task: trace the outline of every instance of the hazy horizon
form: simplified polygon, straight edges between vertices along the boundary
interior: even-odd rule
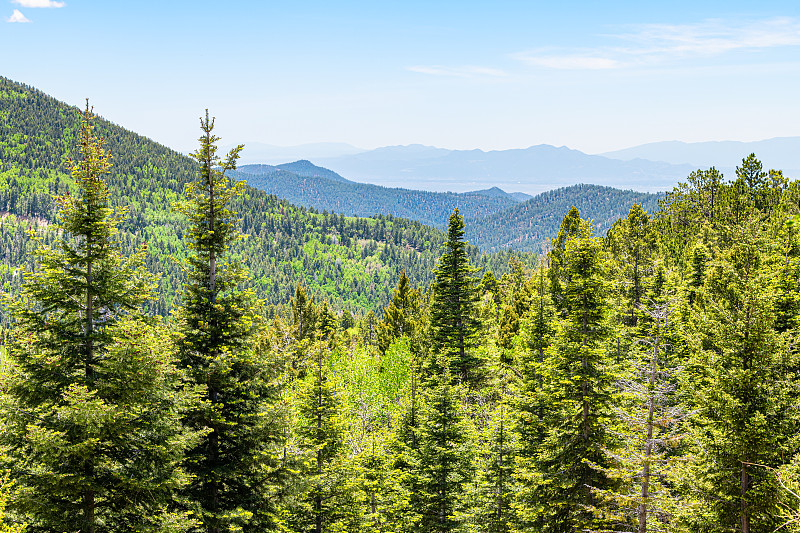
[[[505,150],[547,144],[598,154],[654,142],[750,141],[800,135],[800,110],[795,89],[800,79],[800,4],[771,0],[757,5],[742,1],[678,2],[659,4],[620,1],[607,3],[453,2],[253,2],[225,4],[210,1],[113,3],[94,0],[10,0],[0,11],[0,45],[6,50],[0,74],[39,89],[70,104],[81,105],[87,96],[99,115],[180,151],[190,151],[196,144],[199,117],[206,107],[217,119],[217,130],[225,143],[256,142],[284,147],[323,142],[342,142],[367,150],[384,146],[421,144],[453,149]]]

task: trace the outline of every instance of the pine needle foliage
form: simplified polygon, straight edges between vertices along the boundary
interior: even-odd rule
[[[110,206],[110,193],[103,179],[112,164],[101,139],[93,135],[93,116],[87,102],[81,129],[79,159],[68,162],[75,185],[75,193],[57,197],[59,237],[53,247],[42,246],[37,250],[38,270],[26,273],[21,297],[12,302],[11,309],[17,321],[10,350],[14,365],[4,400],[5,438],[9,444],[20,489],[13,506],[30,517],[30,531],[78,531],[82,533],[128,530],[157,531],[183,531],[192,524],[183,513],[172,512],[171,492],[188,481],[180,465],[185,449],[195,441],[181,428],[180,416],[194,396],[179,386],[181,377],[173,365],[174,358],[164,334],[153,321],[144,317],[140,308],[151,296],[154,280],[144,269],[144,248],[125,258],[120,249],[118,225],[127,211]]]
[[[448,237],[445,245],[445,251],[434,270],[435,276],[433,299],[431,306],[431,319],[433,328],[432,345],[434,354],[442,353],[446,355],[453,373],[463,381],[475,382],[479,376],[481,361],[473,349],[476,343],[479,323],[476,317],[475,309],[478,298],[477,291],[477,281],[473,276],[477,270],[470,266],[464,238],[464,222],[457,208],[449,218]]]
[[[186,466],[195,478],[184,494],[188,506],[202,518],[204,531],[215,533],[240,528],[244,531],[264,531],[277,527],[275,503],[266,500],[263,489],[270,485],[270,476],[275,474],[274,464],[277,460],[272,452],[281,432],[282,420],[264,415],[279,392],[263,356],[252,349],[252,332],[257,329],[252,293],[239,288],[246,279],[246,272],[238,262],[228,260],[230,246],[242,236],[237,227],[238,215],[227,206],[242,190],[242,184],[230,182],[224,173],[235,168],[241,145],[231,150],[223,160],[217,154],[217,136],[213,135],[214,122],[206,111],[205,118],[201,118],[200,148],[190,155],[200,164],[197,179],[186,186],[184,200],[175,207],[189,218],[190,227],[186,233],[191,253],[187,261],[187,280],[182,293],[182,305],[178,313],[178,332],[176,338],[181,363],[188,371],[193,382],[205,389],[203,401],[185,419],[185,424],[197,429],[208,428],[204,440],[190,452]]]

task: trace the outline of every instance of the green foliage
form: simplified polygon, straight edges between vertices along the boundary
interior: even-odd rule
[[[352,510],[346,503],[351,493],[348,489],[343,461],[344,429],[341,420],[341,405],[328,375],[325,346],[315,345],[311,357],[313,365],[298,395],[299,411],[298,437],[303,456],[299,477],[304,486],[301,493],[301,501],[293,516],[292,521],[297,529],[317,532],[330,531],[343,522],[348,523]]]
[[[385,309],[383,318],[377,326],[377,339],[378,347],[382,352],[386,351],[393,342],[404,337],[413,337],[420,318],[421,294],[410,286],[410,281],[406,273],[402,271],[391,302]]]
[[[497,197],[472,194],[446,193],[392,188],[337,179],[332,176],[310,175],[299,170],[289,172],[280,168],[267,165],[248,165],[236,172],[236,177],[245,181],[251,186],[284,199],[294,204],[321,211],[341,213],[353,216],[368,217],[380,214],[406,218],[439,228],[446,226],[449,214],[457,207],[469,218],[481,218],[505,210],[517,203],[509,197]]]
[[[471,456],[467,430],[459,407],[458,388],[453,384],[446,360],[438,364],[445,370],[432,377],[426,391],[418,434],[418,452],[414,467],[418,488],[411,496],[411,511],[416,516],[413,531],[428,533],[441,533],[455,531],[459,525],[457,514],[465,505],[464,489],[471,476],[469,465]]]
[[[433,354],[444,354],[449,366],[460,379],[475,384],[481,376],[481,363],[474,350],[479,324],[475,314],[475,307],[477,299],[477,281],[473,276],[475,270],[470,265],[464,238],[464,223],[457,208],[450,217],[448,235],[444,253],[440,259],[435,270],[436,280],[433,286],[433,300],[431,304],[431,318],[433,330],[432,341]],[[437,361],[433,360],[432,368],[437,368]]]
[[[36,271],[26,273],[21,297],[10,303],[16,322],[9,349],[15,365],[8,379],[4,404],[5,440],[14,461],[14,475],[21,485],[13,506],[29,516],[32,530],[78,530],[84,533],[129,528],[151,531],[184,531],[193,524],[186,514],[174,511],[172,492],[189,481],[181,465],[184,451],[197,440],[180,425],[180,417],[194,398],[192,388],[184,388],[163,328],[142,316],[140,307],[151,296],[152,278],[142,268],[144,249],[126,258],[117,239],[119,222],[125,213],[109,207],[109,193],[102,178],[109,168],[102,140],[93,134],[92,116],[87,104],[80,135],[80,158],[70,164],[76,184],[75,194],[65,193],[58,198],[59,236],[52,247],[41,246],[35,253],[41,263]]]
[[[662,195],[610,188],[598,185],[581,184],[542,193],[523,203],[517,204],[487,216],[479,217],[467,214],[467,237],[470,242],[484,250],[493,251],[512,249],[526,252],[539,253],[545,240],[553,238],[558,232],[564,213],[574,207],[591,219],[598,229],[610,228],[616,220],[624,216],[634,204],[639,204],[649,212],[655,212]]]
[[[535,522],[542,531],[565,532],[589,528],[602,528],[608,521],[599,507],[596,491],[612,488],[614,482],[604,470],[611,464],[608,452],[615,444],[609,426],[613,422],[614,370],[606,350],[609,311],[607,299],[609,290],[607,260],[600,240],[592,236],[591,225],[581,220],[577,232],[565,241],[561,264],[565,283],[562,290],[565,318],[559,322],[555,341],[547,356],[543,387],[548,403],[545,415],[545,437],[538,450],[537,467],[542,476],[533,492],[530,504],[536,509],[537,517]]]
[[[241,260],[251,274],[244,286],[269,305],[265,311],[272,315],[293,296],[297,283],[302,283],[317,301],[328,301],[337,310],[346,309],[361,316],[371,310],[380,312],[392,297],[392,288],[403,269],[414,286],[427,286],[433,279],[432,273],[445,233],[415,221],[384,215],[358,219],[297,206],[256,189],[244,186],[228,207],[240,217],[239,230],[248,237],[232,243],[231,255]],[[36,226],[48,242],[55,238],[48,226],[55,220],[52,197],[73,187],[63,168],[63,158],[75,155],[74,141],[80,129],[80,112],[36,90],[0,77],[0,94],[15,94],[14,98],[0,98],[0,218],[10,212],[15,218],[15,224],[0,224],[0,283],[13,294],[18,295],[19,277],[14,268],[30,262],[26,255],[33,248],[23,227]],[[177,296],[186,278],[181,266],[189,253],[184,238],[189,228],[186,219],[171,208],[199,169],[196,161],[100,118],[95,124],[114,156],[107,178],[114,206],[128,206],[128,215],[121,223],[120,245],[127,254],[147,243],[146,267],[159,277],[156,300],[145,304],[150,313],[165,316],[178,306]],[[503,273],[511,252],[484,255],[474,246],[467,249],[472,261],[483,269]],[[476,205],[486,199],[477,198]]]
[[[242,190],[242,185],[230,183],[224,171],[234,168],[241,146],[232,150],[223,161],[216,154],[217,137],[212,134],[214,123],[206,111],[206,117],[201,119],[200,148],[191,155],[199,162],[197,181],[186,185],[185,198],[178,207],[192,222],[185,236],[189,239],[188,274],[181,298],[182,306],[178,313],[178,331],[175,339],[182,366],[186,368],[193,383],[204,388],[204,398],[185,418],[185,424],[197,430],[207,430],[203,440],[187,454],[187,467],[194,479],[184,492],[187,505],[201,518],[205,532],[218,533],[236,527],[248,531],[260,531],[276,527],[276,506],[262,490],[272,482],[276,467],[273,451],[282,429],[282,419],[264,416],[278,393],[273,386],[271,371],[263,355],[254,351],[252,341],[255,313],[252,292],[240,289],[247,274],[237,260],[230,260],[230,247],[241,236],[237,227],[238,217],[228,206]]]
[[[691,360],[693,391],[698,411],[693,421],[698,448],[696,465],[700,496],[706,503],[711,522],[719,528],[739,528],[752,531],[771,531],[781,525],[773,512],[777,491],[774,477],[765,468],[751,466],[755,464],[776,468],[787,457],[796,453],[790,438],[797,430],[795,418],[790,414],[797,392],[797,383],[783,379],[792,364],[788,356],[787,339],[775,331],[775,294],[769,243],[756,220],[751,218],[732,230],[736,234],[711,263],[702,290],[691,315],[691,322],[686,332],[693,356]]]

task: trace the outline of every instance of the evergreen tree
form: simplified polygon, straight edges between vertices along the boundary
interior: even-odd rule
[[[299,395],[299,445],[305,454],[299,480],[305,487],[299,506],[295,511],[293,521],[300,530],[318,533],[329,531],[347,521],[348,515],[355,511],[344,502],[348,495],[342,463],[344,439],[344,428],[341,422],[340,403],[329,379],[325,354],[326,349],[318,343],[314,346],[312,355],[313,365]]]
[[[791,373],[787,339],[775,331],[775,305],[776,295],[769,242],[757,217],[753,215],[741,225],[727,229],[731,234],[720,241],[731,244],[718,252],[716,260],[711,260],[706,278],[685,333],[692,352],[690,374],[697,413],[693,421],[698,448],[694,487],[699,489],[710,531],[721,531],[733,529],[744,533],[773,531],[781,525],[774,511],[778,492],[774,476],[763,466],[776,468],[796,452],[796,421],[790,413],[798,392],[798,383]]]
[[[144,269],[145,248],[126,258],[122,253],[118,227],[126,211],[113,209],[103,175],[109,173],[110,157],[103,148],[103,140],[93,134],[92,114],[87,102],[80,133],[79,160],[69,162],[76,192],[57,197],[59,235],[53,247],[41,246],[36,253],[40,263],[37,271],[27,273],[21,296],[11,304],[17,321],[10,350],[16,366],[7,383],[4,414],[5,432],[20,487],[14,506],[31,518],[30,531],[76,531],[88,533],[128,530],[181,531],[192,525],[185,513],[174,513],[172,492],[186,483],[186,476],[180,465],[185,450],[195,442],[181,427],[180,416],[194,396],[179,386],[181,378],[174,365],[174,355],[162,329],[141,313],[142,306],[151,296],[154,280]]]
[[[241,192],[242,183],[231,184],[224,172],[234,169],[241,147],[234,148],[223,161],[217,154],[217,137],[212,134],[214,123],[206,111],[205,118],[201,118],[200,148],[191,155],[200,163],[197,180],[186,185],[184,201],[176,207],[189,218],[191,225],[186,234],[192,254],[188,258],[188,279],[183,290],[177,338],[181,362],[189,370],[192,381],[205,388],[205,400],[186,417],[189,427],[208,428],[207,436],[189,455],[187,465],[194,478],[185,495],[202,521],[205,532],[219,533],[238,526],[249,532],[274,528],[275,502],[266,500],[261,488],[269,484],[270,464],[274,459],[270,451],[279,438],[281,421],[263,415],[277,392],[271,385],[272,376],[261,354],[253,352],[251,337],[256,327],[251,293],[238,288],[247,275],[239,263],[226,261],[226,254],[233,242],[241,237],[237,227],[238,216],[226,206]]]
[[[546,258],[543,259],[534,275],[532,300],[529,312],[523,319],[521,326],[522,334],[519,340],[517,367],[520,377],[517,387],[514,410],[517,445],[513,475],[517,488],[514,498],[515,517],[517,528],[523,530],[534,526],[538,512],[536,504],[539,471],[537,460],[542,442],[545,436],[545,414],[550,405],[543,389],[543,377],[546,351],[551,344],[554,332],[554,310],[547,287]]]
[[[446,362],[442,361],[438,364],[444,369],[441,373],[432,376],[427,387],[418,435],[419,447],[416,465],[416,477],[419,484],[419,491],[411,496],[410,506],[416,517],[414,531],[425,533],[444,533],[457,530],[460,522],[456,516],[465,504],[464,489],[471,476],[469,444],[467,431],[461,416],[457,387],[453,383]]]
[[[573,237],[578,234],[582,222],[579,210],[573,205],[563,219],[556,238],[548,255],[549,262],[548,275],[550,283],[551,300],[560,314],[563,314],[566,303],[564,293],[564,285],[568,282],[564,255],[566,244],[569,238]]]
[[[313,303],[313,296],[307,295],[306,291],[302,285],[298,283],[295,290],[295,295],[291,298],[290,303],[293,324],[295,332],[295,338],[299,341],[306,339],[313,340],[316,333],[318,319],[319,319],[317,310]]]
[[[416,322],[419,314],[420,296],[418,292],[410,286],[410,281],[404,269],[400,275],[392,300],[385,310],[383,319],[379,322],[377,328],[378,347],[384,354],[394,340],[406,337],[410,337],[414,335]]]
[[[606,349],[609,334],[607,297],[609,288],[606,257],[601,242],[593,237],[590,223],[581,221],[578,234],[566,240],[562,257],[565,283],[562,287],[564,318],[559,325],[559,330],[546,361],[543,391],[549,401],[545,415],[546,435],[536,457],[536,468],[540,476],[528,504],[534,508],[536,529],[545,532],[568,532],[603,528],[609,523],[598,505],[597,491],[612,488],[615,482],[606,474],[610,461],[607,450],[615,446],[608,426],[613,418],[612,412],[614,373]]]
[[[431,306],[431,318],[433,329],[432,343],[433,353],[442,353],[446,355],[451,369],[461,380],[474,382],[479,378],[481,361],[472,348],[475,346],[479,324],[476,319],[474,310],[477,300],[476,279],[472,277],[475,271],[470,265],[466,250],[466,243],[464,239],[464,221],[456,208],[449,219],[448,238],[445,244],[445,252],[440,259],[434,272],[436,277],[433,287],[433,300]]]

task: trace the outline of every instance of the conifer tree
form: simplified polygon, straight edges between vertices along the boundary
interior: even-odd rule
[[[475,473],[467,499],[470,503],[465,513],[469,518],[468,531],[478,531],[490,533],[508,533],[512,528],[514,513],[511,505],[516,488],[513,473],[515,467],[514,458],[517,445],[514,430],[514,413],[511,407],[511,384],[513,377],[511,367],[498,360],[492,370],[497,379],[491,386],[491,395],[486,404],[487,408],[485,412],[479,412],[480,400],[471,410],[471,418],[477,422],[477,437],[472,439],[472,446],[475,451],[474,469]]]
[[[377,330],[378,348],[384,353],[396,339],[413,336],[416,323],[415,319],[419,316],[420,294],[410,286],[410,281],[404,269],[400,275],[392,300],[385,310],[383,319],[378,323]]]
[[[348,495],[342,466],[344,439],[344,428],[341,421],[341,405],[328,376],[327,363],[325,356],[326,349],[318,343],[313,348],[312,363],[306,383],[302,387],[299,397],[299,443],[305,454],[299,480],[305,486],[299,507],[295,511],[293,521],[301,530],[317,533],[323,533],[344,522],[354,510],[344,502]]]
[[[449,219],[448,238],[445,244],[445,252],[440,259],[434,272],[435,276],[433,299],[431,306],[432,346],[434,354],[442,353],[446,355],[452,371],[462,380],[472,382],[478,380],[481,361],[472,349],[475,345],[479,325],[474,310],[477,300],[476,280],[473,276],[475,271],[469,264],[464,237],[464,221],[456,208]]]
[[[161,327],[142,315],[141,306],[151,297],[154,281],[144,268],[145,248],[128,257],[123,256],[118,227],[127,210],[113,208],[103,175],[108,173],[112,161],[93,131],[93,115],[87,104],[81,125],[79,159],[69,162],[76,192],[57,197],[59,236],[53,247],[40,246],[36,253],[40,263],[37,271],[27,273],[21,296],[11,304],[17,321],[10,352],[16,366],[7,383],[4,410],[5,437],[13,458],[20,490],[13,505],[31,518],[30,530],[90,533],[127,530],[181,531],[192,525],[185,513],[175,513],[171,493],[188,481],[180,465],[185,449],[197,441],[181,427],[180,416],[195,397],[179,385],[181,378],[174,365],[174,354]]]
[[[313,340],[316,333],[318,318],[318,313],[313,301],[313,296],[309,296],[302,285],[298,283],[295,290],[295,295],[291,298],[290,303],[293,324],[295,332],[295,338],[299,341],[306,339]]]
[[[566,240],[562,257],[563,278],[566,282],[561,287],[565,317],[560,323],[554,344],[547,357],[543,391],[549,401],[545,415],[546,435],[536,457],[536,469],[541,476],[528,502],[536,514],[535,529],[546,532],[568,532],[602,528],[608,523],[598,506],[597,491],[613,487],[614,483],[605,472],[610,462],[607,450],[615,446],[608,426],[613,416],[612,411],[614,372],[606,350],[608,338],[608,297],[607,263],[601,242],[593,237],[590,223],[581,221],[577,234]]]
[[[693,420],[698,447],[695,486],[701,494],[708,521],[719,530],[732,529],[745,533],[773,531],[781,525],[774,511],[778,490],[774,476],[764,467],[777,468],[785,458],[796,454],[796,420],[790,413],[798,393],[798,383],[789,370],[792,366],[786,339],[775,331],[775,281],[771,266],[770,245],[757,216],[751,216],[740,226],[727,228],[730,233],[722,242],[731,243],[710,262],[704,285],[692,311],[692,319],[685,332],[692,353],[690,375],[697,412]]]
[[[183,290],[177,338],[181,362],[189,370],[192,381],[205,388],[205,399],[186,417],[186,425],[197,428],[209,428],[206,437],[189,455],[187,465],[194,478],[185,495],[202,521],[205,532],[219,533],[238,526],[247,531],[261,531],[274,527],[275,503],[265,499],[261,488],[269,484],[272,456],[270,451],[280,434],[281,421],[263,416],[268,403],[275,400],[276,389],[271,386],[272,375],[261,354],[253,352],[251,338],[255,327],[252,294],[239,288],[247,275],[239,263],[229,261],[226,255],[232,244],[242,236],[237,228],[238,216],[227,207],[241,191],[243,183],[231,183],[225,172],[234,168],[242,146],[232,149],[223,161],[217,154],[217,137],[213,135],[214,121],[207,112],[201,120],[200,148],[191,155],[200,163],[197,180],[186,185],[185,200],[176,207],[190,219],[190,227],[186,234],[189,240],[188,279]]]
[[[554,332],[554,310],[547,287],[547,257],[543,257],[533,277],[533,290],[529,312],[522,320],[520,345],[517,351],[518,357],[517,366],[520,376],[517,386],[514,410],[517,445],[513,475],[517,486],[514,498],[515,517],[517,528],[523,530],[534,526],[537,515],[536,498],[538,483],[538,465],[537,460],[545,433],[545,414],[550,404],[543,390],[543,377],[546,351],[551,344]]]
[[[471,476],[468,434],[460,412],[460,402],[446,362],[438,363],[444,371],[431,377],[427,387],[418,436],[419,448],[416,466],[416,477],[419,484],[419,491],[411,496],[410,507],[416,516],[413,530],[422,533],[445,533],[455,531],[460,526],[457,514],[465,503],[464,488]]]
[[[551,298],[559,314],[563,314],[565,306],[564,285],[568,281],[565,269],[566,265],[564,255],[566,243],[568,239],[578,234],[582,222],[579,210],[573,205],[563,219],[556,240],[552,243],[552,247],[548,255],[549,267],[547,271],[550,285]]]

